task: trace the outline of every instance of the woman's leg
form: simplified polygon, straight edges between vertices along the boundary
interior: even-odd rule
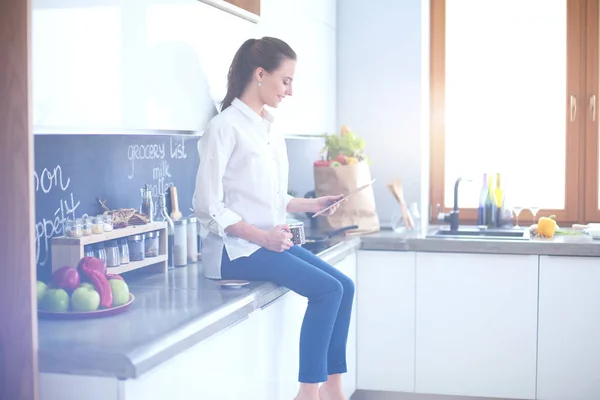
[[[347,340],[355,290],[355,286],[352,280],[334,267],[300,246],[294,246],[288,251],[291,253],[332,276],[342,284],[343,288],[343,294],[330,342],[328,352],[328,377],[327,381],[321,388],[321,400],[333,400],[344,399],[342,385],[341,374],[347,372],[346,357],[346,352]]]
[[[343,294],[343,286],[337,279],[311,264],[301,259],[289,252],[273,252],[262,248],[249,257],[245,257],[230,261],[225,251],[223,252],[222,275],[223,279],[237,279],[270,281],[287,288],[303,296],[308,298],[308,305],[304,318],[300,338],[300,357],[299,380],[302,384],[299,398],[316,399],[318,387],[317,383],[327,381],[328,371],[328,350],[332,333],[337,319],[338,311]]]

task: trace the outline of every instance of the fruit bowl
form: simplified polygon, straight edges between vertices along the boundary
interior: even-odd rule
[[[122,305],[106,309],[99,309],[94,311],[82,312],[73,311],[57,312],[38,309],[38,317],[46,319],[74,319],[97,318],[106,317],[119,314],[127,310],[134,301],[135,299],[134,295],[130,293],[129,296],[129,301]]]

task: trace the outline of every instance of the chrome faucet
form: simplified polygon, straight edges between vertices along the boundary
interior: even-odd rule
[[[437,204],[438,212],[438,221],[449,222],[451,231],[457,231],[459,226],[459,216],[458,197],[458,193],[459,183],[463,180],[471,182],[473,179],[469,179],[460,177],[455,181],[454,190],[454,200],[453,211],[447,214],[442,213],[440,204]]]

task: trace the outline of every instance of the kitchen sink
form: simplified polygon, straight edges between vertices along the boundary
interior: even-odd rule
[[[452,230],[447,227],[443,227],[426,236],[429,238],[443,238],[454,239],[458,238],[479,239],[485,239],[492,240],[496,239],[509,240],[530,240],[529,230],[520,228],[492,229],[484,227],[461,227],[457,230]]]

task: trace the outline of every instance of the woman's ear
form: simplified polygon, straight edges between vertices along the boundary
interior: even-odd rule
[[[265,75],[265,71],[262,67],[258,67],[255,72],[255,78],[258,82],[262,81]]]

